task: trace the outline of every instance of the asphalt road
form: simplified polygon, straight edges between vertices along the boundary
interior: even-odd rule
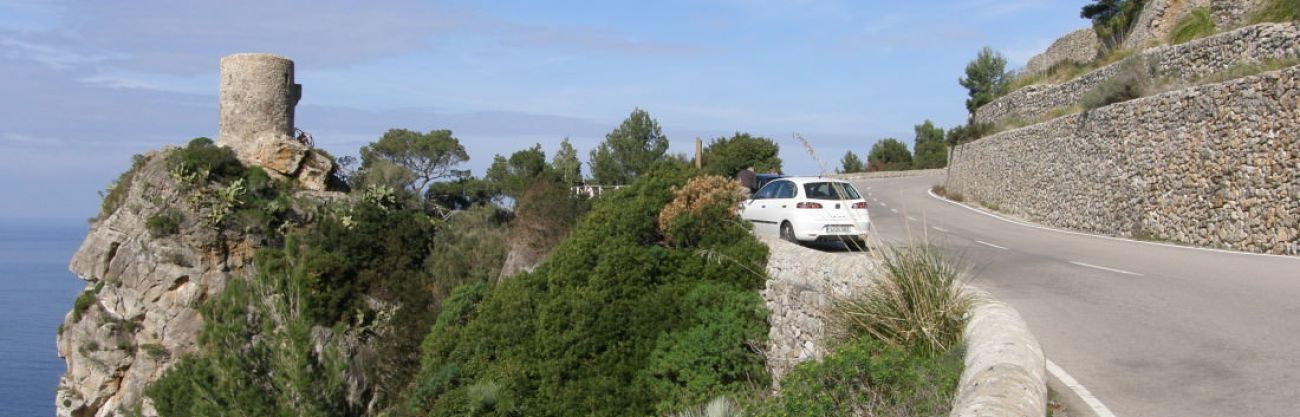
[[[856,188],[866,196],[878,238],[893,244],[926,240],[962,257],[976,274],[973,282],[1019,310],[1050,359],[1076,379],[1117,416],[1300,416],[1300,257],[1263,256],[1192,249],[1068,233],[1009,222],[931,196],[926,192],[943,177],[909,177],[903,178],[855,181]]]

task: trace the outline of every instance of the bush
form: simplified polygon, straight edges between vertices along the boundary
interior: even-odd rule
[[[1103,82],[1085,95],[1079,103],[1089,110],[1142,97],[1155,92],[1153,73],[1145,59],[1135,59],[1124,62],[1115,76]]]
[[[104,283],[102,281],[97,283],[92,289],[85,291],[78,296],[74,302],[73,317],[73,322],[80,322],[86,310],[97,301],[97,296],[103,287]]]
[[[149,218],[146,223],[146,228],[151,236],[155,238],[159,238],[173,235],[179,232],[181,222],[183,221],[183,214],[178,210],[174,208],[167,208]]]
[[[1300,20],[1300,0],[1265,0],[1264,4],[1258,8],[1254,14],[1250,17],[1250,23],[1253,24],[1269,22],[1284,22]]]
[[[752,415],[760,417],[809,417],[858,415],[881,416],[939,416],[948,415],[963,366],[963,349],[953,349],[935,356],[923,355],[897,347],[890,346],[868,338],[862,338],[842,347],[837,351],[819,361],[800,363],[785,376],[780,394],[754,406]]]
[[[402,412],[410,415],[457,416],[480,405],[472,398],[493,385],[498,404],[512,403],[512,410],[495,409],[489,415],[586,416],[640,416],[678,411],[723,394],[748,395],[751,384],[766,385],[763,359],[748,346],[764,341],[767,330],[762,301],[757,292],[766,277],[749,271],[756,265],[761,272],[767,249],[739,225],[720,229],[716,236],[689,247],[663,247],[656,218],[672,197],[672,189],[687,183],[689,168],[663,162],[625,189],[599,198],[571,235],[534,272],[521,274],[492,288],[477,302],[447,302],[423,344],[424,357]],[[712,252],[725,262],[713,262],[699,253]]]
[[[100,212],[93,220],[99,220],[105,218],[110,215],[119,208],[126,198],[134,179],[136,173],[150,160],[149,156],[137,154],[132,157],[132,165],[128,170],[124,172],[104,191],[99,193],[102,199]]]
[[[210,181],[222,181],[226,179],[243,177],[245,169],[232,150],[226,147],[216,146],[210,138],[200,137],[191,140],[186,146],[177,150],[169,155],[169,161],[172,167],[179,167],[183,170],[194,173],[207,173],[205,180]]]
[[[671,246],[689,246],[706,238],[719,228],[732,226],[726,223],[736,223],[738,219],[735,209],[741,201],[747,200],[748,194],[744,187],[737,181],[714,175],[694,177],[682,187],[673,190],[674,199],[662,209],[658,216],[658,225],[666,243]]]
[[[843,338],[851,340],[869,336],[886,344],[930,356],[938,355],[954,347],[960,342],[970,299],[964,291],[959,268],[947,259],[936,247],[927,245],[888,250],[882,255],[883,279],[874,282],[860,297],[838,301],[833,311],[833,327]]]
[[[1208,9],[1204,7],[1200,7],[1194,9],[1182,17],[1172,30],[1169,36],[1169,43],[1175,45],[1187,42],[1196,39],[1214,34],[1216,30],[1216,27]]]

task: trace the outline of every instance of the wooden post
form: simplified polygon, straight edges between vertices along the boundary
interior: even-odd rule
[[[695,167],[698,169],[702,169],[702,141],[698,136],[695,140]]]

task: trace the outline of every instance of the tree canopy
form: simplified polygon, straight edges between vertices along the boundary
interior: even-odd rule
[[[566,185],[571,186],[578,185],[582,183],[581,163],[578,158],[577,151],[570,142],[569,138],[564,138],[560,144],[560,148],[555,155],[552,164],[553,169],[555,170],[559,181]]]
[[[782,162],[779,156],[779,145],[769,138],[759,137],[744,133],[737,132],[730,137],[721,137],[712,140],[703,152],[703,162],[702,166],[705,173],[722,176],[728,178],[734,177],[739,171],[751,166],[758,172],[765,172],[773,170],[780,171]]]
[[[1145,0],[1093,0],[1091,4],[1083,6],[1080,13],[1081,17],[1092,21],[1094,31],[1105,48],[1110,51],[1121,44],[1128,34],[1145,4]]]
[[[941,168],[945,166],[947,161],[947,148],[945,142],[945,132],[943,128],[937,127],[930,121],[926,120],[921,124],[913,126],[916,134],[914,145],[914,168],[918,169]]]
[[[988,103],[1005,92],[1009,79],[1005,69],[1007,60],[999,53],[988,47],[983,47],[976,58],[967,65],[965,69],[966,76],[958,79],[960,85],[968,89],[968,98],[966,102],[966,107],[972,114],[980,107]]]
[[[861,159],[849,149],[841,160],[841,166],[840,173],[852,173],[864,171],[864,167]]]
[[[912,156],[904,143],[894,138],[886,138],[877,142],[871,149],[868,155],[868,162],[867,171],[883,171],[906,170],[911,168]]]
[[[485,179],[497,185],[503,194],[517,200],[529,186],[541,175],[551,168],[547,164],[545,154],[539,143],[532,147],[514,152],[508,159],[499,155],[495,156],[493,162],[486,172]]]
[[[589,162],[595,182],[606,185],[616,185],[629,184],[649,170],[654,163],[663,157],[668,147],[668,138],[664,136],[658,123],[644,110],[637,107],[620,126],[606,135],[606,140],[590,152]]]
[[[456,166],[469,160],[469,156],[457,138],[453,137],[451,130],[434,130],[424,133],[403,129],[390,129],[379,140],[361,148],[360,152],[362,164],[361,168],[364,181],[373,184],[383,184],[419,193],[430,183],[437,180],[461,176],[463,172],[455,169]]]

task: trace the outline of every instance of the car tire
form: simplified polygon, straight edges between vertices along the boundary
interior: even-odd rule
[[[780,227],[780,235],[781,239],[792,242],[796,242],[796,240],[793,229],[792,225],[788,222],[783,222]]]

